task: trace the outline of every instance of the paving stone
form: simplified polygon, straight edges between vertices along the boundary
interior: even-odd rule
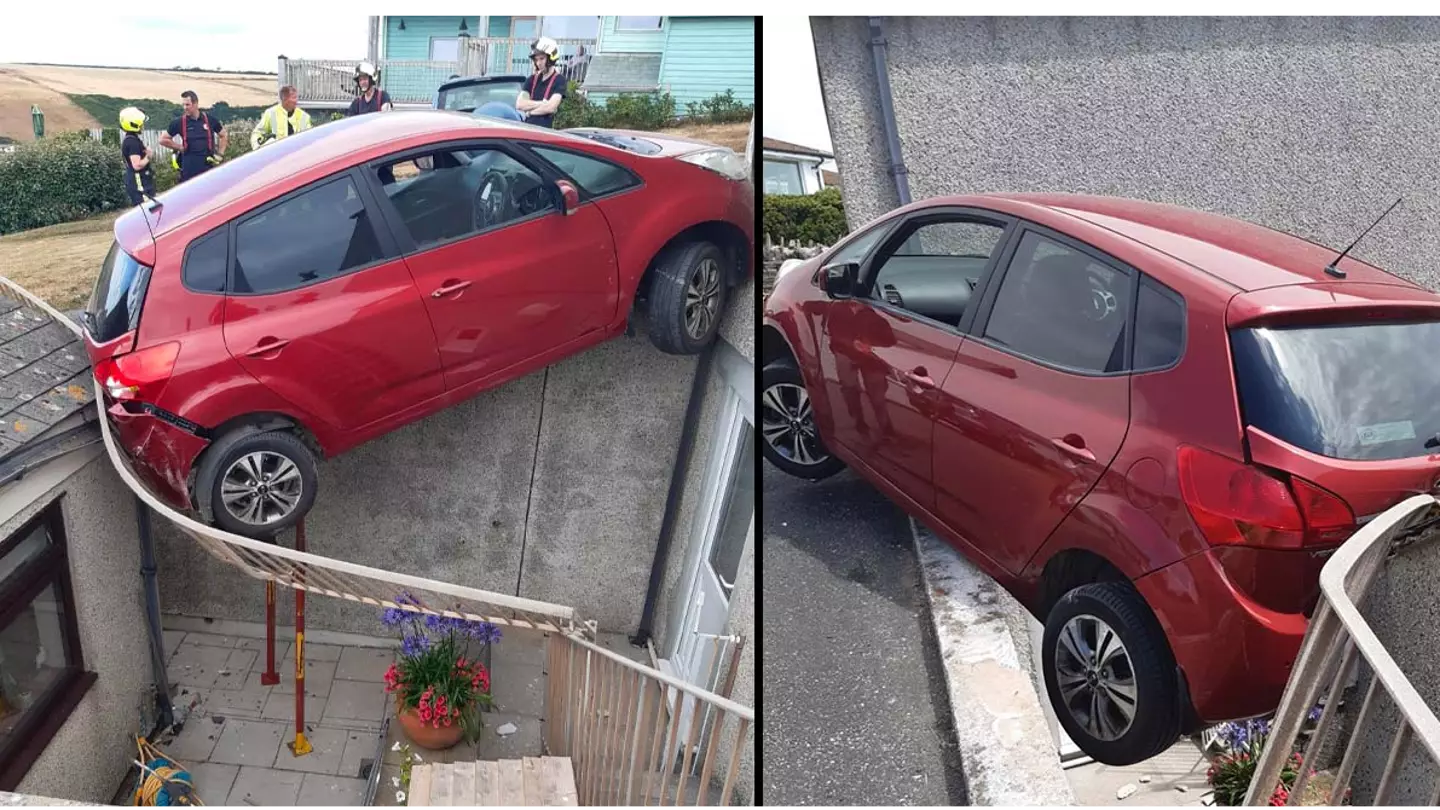
[[[384,674],[394,660],[394,651],[389,649],[346,647],[341,654],[335,674],[336,678],[341,680],[364,681],[383,683]]]
[[[187,634],[183,631],[166,629],[162,631],[162,637],[167,657],[173,656],[184,639]]]
[[[484,714],[485,727],[481,730],[478,745],[478,758],[489,760],[513,759],[529,756],[540,756],[542,752],[542,724],[538,717],[498,712]],[[508,722],[518,727],[515,733],[502,737],[496,733],[496,729]]]
[[[249,681],[249,677],[258,655],[255,651],[235,649],[230,651],[222,671],[218,673],[214,686],[219,689],[244,689]]]
[[[307,657],[305,664],[305,689],[307,696],[327,697],[334,679],[337,663],[332,661],[318,661]],[[294,657],[288,657],[277,666],[280,683],[273,688],[282,693],[293,695],[295,691],[295,671],[296,663]],[[258,672],[252,674],[258,683]]]
[[[306,659],[310,660],[332,662],[339,662],[346,647],[338,645],[328,645],[307,643],[304,650]],[[293,661],[294,655],[294,645],[290,642],[284,654]]]
[[[212,689],[207,695],[203,710],[206,715],[232,716],[247,719],[261,719],[270,691],[268,689],[247,684],[244,688],[236,690],[228,689]]]
[[[179,685],[207,688],[212,687],[219,676],[219,671],[224,668],[231,651],[225,648],[199,646],[182,643],[167,667],[170,683]]]
[[[222,805],[228,797],[239,771],[239,766],[214,763],[201,763],[197,765],[186,764],[192,778],[192,782],[200,798],[208,805]]]
[[[357,778],[321,775],[312,773],[305,776],[297,802],[298,806],[358,806],[362,804],[367,782]]]
[[[305,773],[256,767],[242,767],[224,804],[230,806],[295,806]]]
[[[385,693],[382,685],[360,681],[336,680],[332,686],[323,717],[326,722],[332,719],[341,720],[361,720],[375,722],[383,720],[386,709],[390,704],[390,696]]]
[[[293,690],[289,693],[283,693],[272,690],[265,703],[261,716],[265,719],[271,719],[289,723],[293,723],[295,711],[295,697]],[[327,698],[307,695],[305,699],[305,718],[308,723],[313,723],[320,720],[327,702]]]
[[[379,732],[367,732],[352,730],[347,730],[345,747],[338,771],[339,776],[366,778],[361,772],[361,768],[365,760],[377,757],[380,741]]]
[[[163,747],[167,754],[184,763],[197,763],[209,760],[224,729],[224,724],[214,724],[210,717],[197,715],[189,718],[180,733],[167,745]]]
[[[537,666],[496,665],[491,672],[491,692],[496,712],[515,714],[541,716],[544,712],[545,688],[546,679],[542,669]]]
[[[491,666],[520,665],[529,665],[543,668],[547,655],[548,634],[532,631],[501,627],[501,631],[505,634],[500,642],[492,646],[491,657]]]
[[[213,751],[208,759],[213,762],[249,766],[260,766],[269,767],[273,763],[282,743],[286,738],[285,725],[276,722],[236,719],[227,721]]]
[[[192,645],[215,647],[236,648],[242,639],[236,636],[196,632],[186,633],[185,642]]]
[[[321,726],[316,726],[306,732],[306,737],[312,748],[312,752],[296,758],[288,746],[282,745],[274,761],[273,767],[278,769],[335,775],[339,774],[348,732],[343,729]],[[287,742],[293,740],[293,733],[287,737]]]

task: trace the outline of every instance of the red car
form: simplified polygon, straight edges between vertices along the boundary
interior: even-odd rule
[[[1067,733],[1092,758],[1118,766],[1144,760],[1204,725],[1266,713],[1276,707],[1318,596],[1318,573],[1328,554],[1366,520],[1414,493],[1435,491],[1440,463],[1440,383],[1426,364],[1429,349],[1440,345],[1440,296],[1347,257],[1319,245],[1252,224],[1164,205],[1104,197],[1020,194],[932,199],[893,212],[857,231],[823,255],[783,274],[763,309],[762,452],[780,470],[813,480],[850,466],[1000,582],[1045,625],[1042,655],[1046,690]]]
[[[108,416],[125,451],[155,493],[230,532],[266,538],[295,523],[315,501],[317,458],[329,457],[626,331],[633,307],[643,310],[650,339],[664,352],[694,354],[713,340],[725,298],[752,273],[754,202],[743,159],[728,149],[658,134],[597,130],[559,132],[438,110],[363,116],[320,126],[213,169],[122,216],[85,315],[86,341]]]

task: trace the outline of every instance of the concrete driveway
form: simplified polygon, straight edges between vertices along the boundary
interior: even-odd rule
[[[901,510],[848,470],[822,483],[803,482],[763,464],[763,636],[766,650],[761,662],[765,697],[763,802],[780,805],[962,805],[967,803],[944,685],[908,523]]]

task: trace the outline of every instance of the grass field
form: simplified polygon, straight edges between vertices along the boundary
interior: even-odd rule
[[[0,64],[0,134],[22,142],[33,140],[30,110],[32,105],[39,105],[45,115],[47,133],[114,125],[114,121],[97,122],[94,117],[70,100],[67,95],[102,95],[133,99],[178,99],[183,90],[194,89],[204,107],[221,100],[232,106],[267,106],[275,102],[276,80],[274,76],[135,69]]]
[[[113,240],[113,223],[119,214],[114,213],[94,218],[0,237],[0,273],[63,311],[82,307],[87,300],[106,254]],[[743,153],[749,125],[743,124],[696,125],[671,129],[666,132],[719,144]]]

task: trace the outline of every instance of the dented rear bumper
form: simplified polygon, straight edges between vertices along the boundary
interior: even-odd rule
[[[105,412],[120,449],[130,462],[133,470],[158,498],[177,509],[188,509],[192,507],[188,483],[195,461],[209,443],[208,439],[161,417],[151,410],[141,410],[107,399]]]

